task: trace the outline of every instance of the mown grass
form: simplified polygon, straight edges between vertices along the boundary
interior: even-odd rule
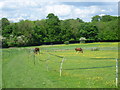
[[[60,45],[48,45],[38,46],[41,50],[40,54],[35,55],[31,52],[31,48],[35,48],[33,47],[29,47],[23,48],[25,47],[20,48],[4,49],[3,52],[3,87],[6,88],[115,88],[116,86],[116,80],[115,82],[116,74],[116,66],[115,68],[116,62],[116,58],[118,58],[117,45],[119,43],[93,43],[89,44],[80,44]],[[61,56],[65,58],[66,59],[63,64],[62,76],[60,77],[59,73],[60,65],[60,64],[62,60],[63,59],[56,56]],[[74,49],[76,47],[82,47],[84,51],[84,53],[76,53]],[[92,49],[94,47],[100,47],[100,51],[91,51],[91,47]]]

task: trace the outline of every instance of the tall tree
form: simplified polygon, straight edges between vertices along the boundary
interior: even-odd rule
[[[116,16],[105,15],[101,17],[101,21],[106,22],[114,20],[118,19],[117,18]]]
[[[98,15],[92,17],[92,22],[97,22],[101,20],[101,17]]]
[[[6,18],[2,18],[1,20],[2,24],[2,26],[1,24],[3,31],[4,29],[4,28],[10,24],[9,20]]]
[[[80,30],[80,32],[81,36],[87,38],[85,39],[96,40],[97,38],[98,32],[98,28],[94,25],[93,25],[90,23],[85,23],[83,24],[82,25],[82,26]]]
[[[48,19],[46,21],[47,26],[46,24],[47,30],[47,36],[46,40],[49,42],[59,41],[60,37],[59,39],[60,29],[59,27],[60,23],[60,22],[59,18],[52,13],[50,13],[50,15],[49,13],[47,17]]]
[[[3,18],[0,20],[1,24],[2,25],[0,25],[2,29],[3,36],[9,36],[8,34],[11,33],[11,26],[9,26],[10,24],[9,20],[7,18]],[[7,35],[5,35],[5,34],[6,34]]]
[[[34,43],[38,44],[42,44],[44,41],[47,34],[46,27],[46,20],[42,19],[44,20],[39,20],[35,21],[35,25],[34,30],[35,31],[34,36]]]
[[[118,21],[119,21],[117,16],[113,16],[107,15],[101,16],[101,17],[97,15],[92,17],[92,22],[86,23],[88,22],[85,22],[81,19],[78,18],[76,19],[58,20],[60,19],[52,13],[50,13],[46,18],[48,19],[34,21],[26,20],[22,20],[16,23],[14,23],[10,22],[7,18],[3,18],[0,20],[2,23],[2,32],[3,40],[2,42],[4,47],[11,46],[15,46],[34,45],[38,45],[44,43],[42,42],[46,42],[69,41],[79,40],[80,37],[85,37],[86,39],[93,40],[119,40],[118,36],[119,30],[118,25]]]

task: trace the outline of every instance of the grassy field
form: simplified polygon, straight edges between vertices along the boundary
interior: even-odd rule
[[[31,49],[35,47],[10,48],[8,49],[3,49],[3,58],[2,65],[3,71],[2,73],[3,77],[2,82],[2,87],[5,88],[115,88],[116,86],[116,58],[118,58],[118,44],[117,42],[115,43],[94,43],[84,44],[56,45],[50,45],[36,46],[41,49],[41,53],[39,54],[34,55]],[[74,49],[77,47],[79,47],[83,48],[84,52],[85,53],[76,53]],[[62,73],[60,78],[60,66],[63,59],[64,58],[65,59],[62,65]],[[93,47],[97,47],[101,49],[98,51],[91,51],[91,47],[92,49]]]

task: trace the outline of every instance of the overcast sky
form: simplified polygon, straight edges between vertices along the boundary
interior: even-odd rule
[[[102,16],[103,15],[107,15],[118,16],[118,0],[99,0],[101,1],[95,0],[73,0],[75,1],[71,0],[0,0],[0,19],[4,17],[9,19],[11,21],[18,22],[20,20],[27,20],[25,19],[34,20],[38,20],[45,19],[46,17],[49,13],[53,13],[58,16],[61,20],[73,18],[74,19],[78,18],[82,19],[87,22],[91,21],[91,17],[98,15]]]

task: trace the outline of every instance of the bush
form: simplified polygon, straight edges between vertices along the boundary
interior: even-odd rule
[[[80,40],[80,43],[85,43],[86,39],[85,37],[82,37],[78,40]]]
[[[96,47],[95,47],[90,50],[92,51],[99,51],[100,49]]]
[[[69,41],[65,41],[64,44],[68,45],[69,43]]]

